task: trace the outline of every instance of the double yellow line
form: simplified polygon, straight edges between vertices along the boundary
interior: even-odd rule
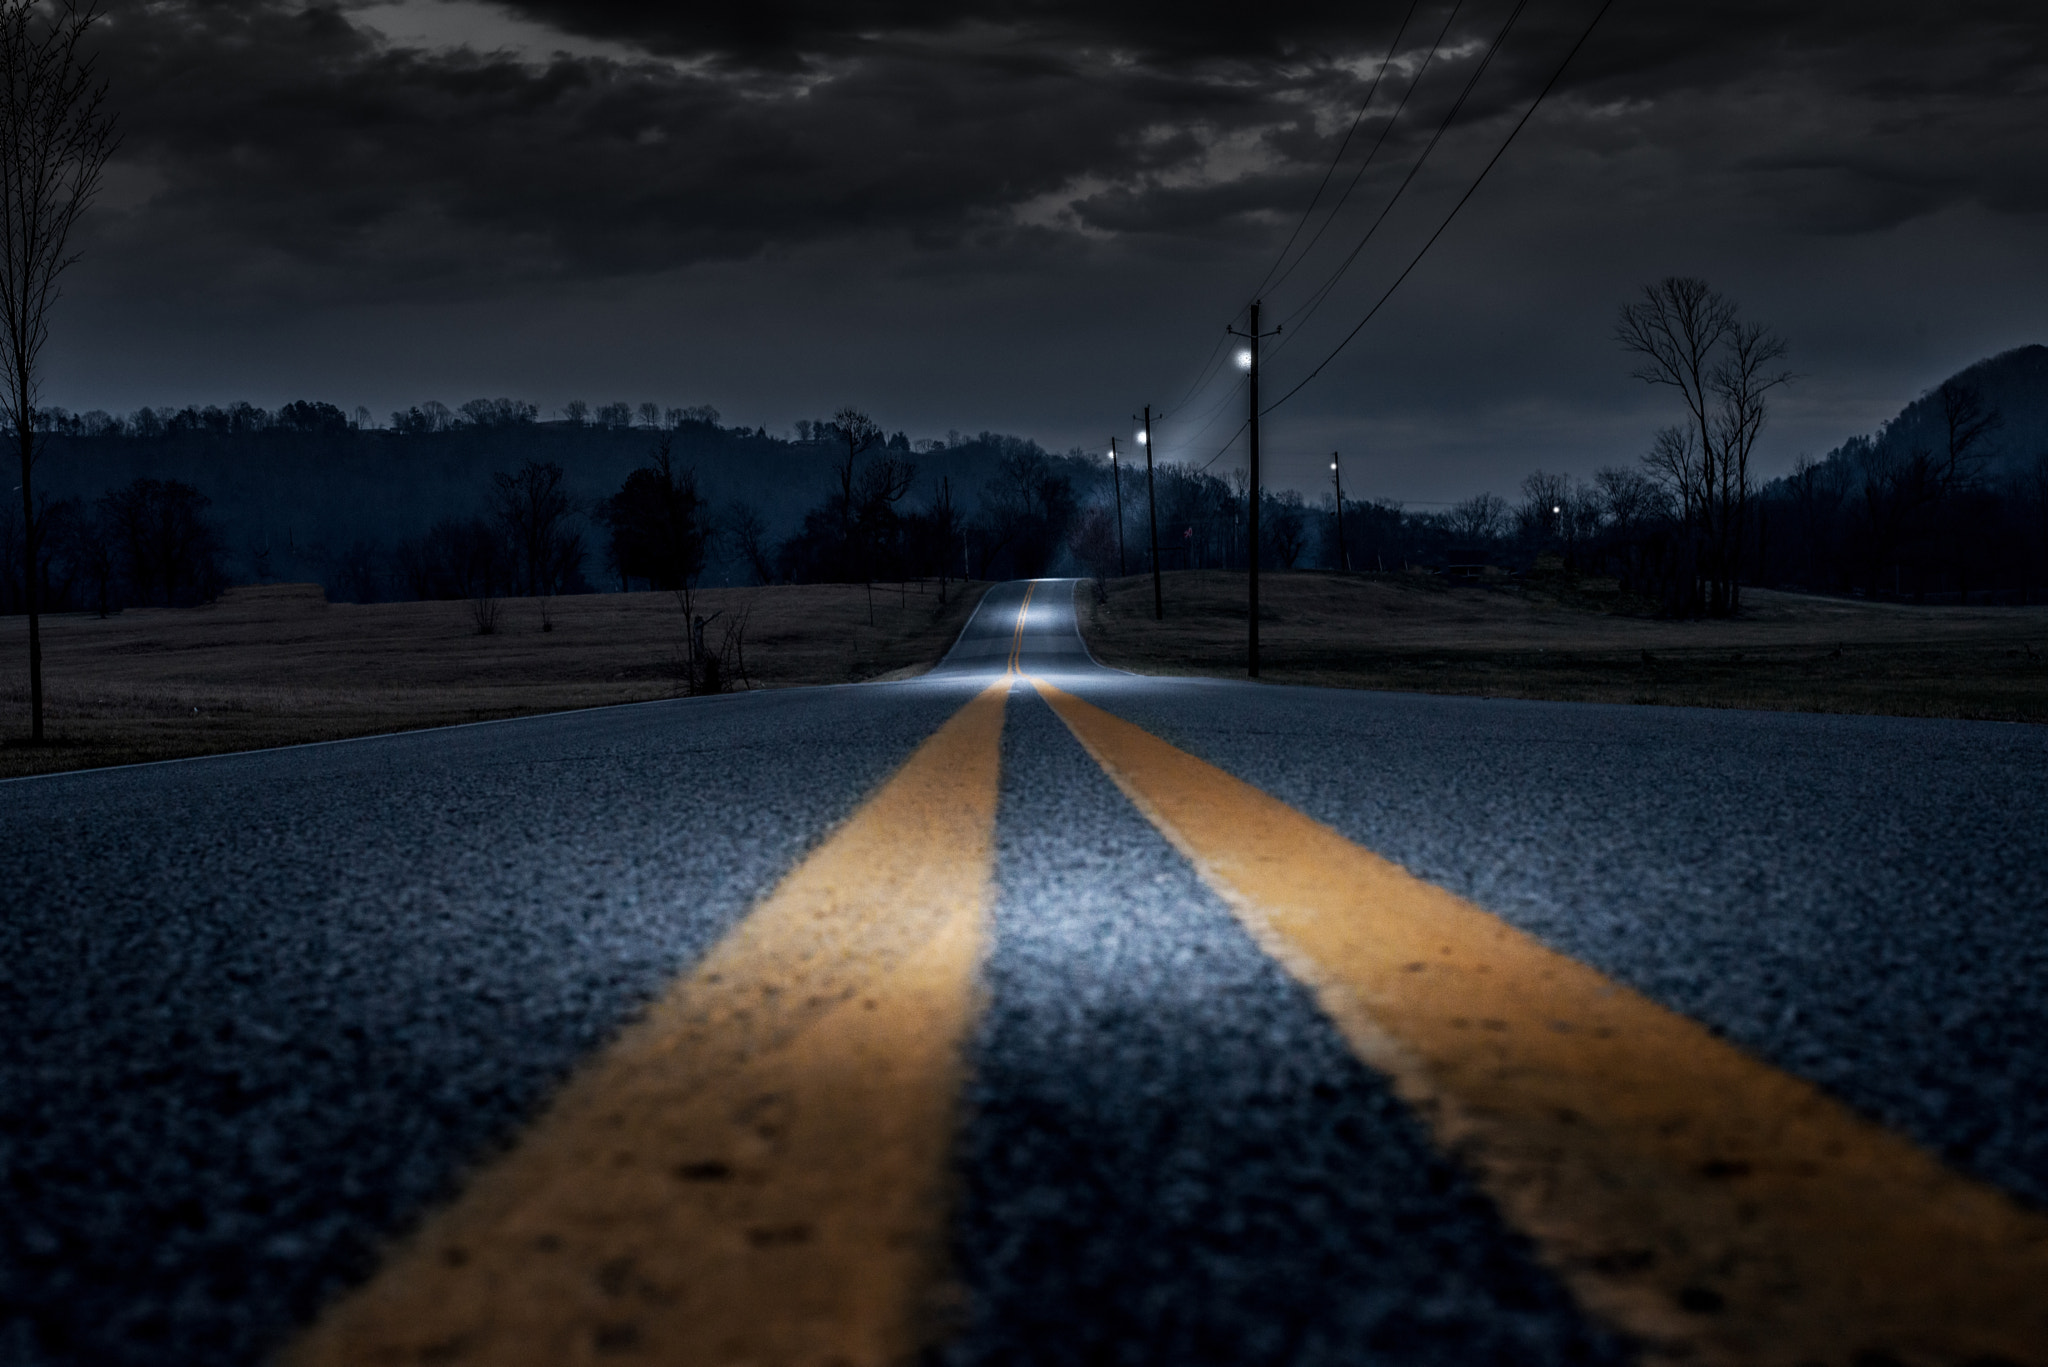
[[[1036,581],[1029,581],[1019,607],[1006,672],[1011,675],[1021,674],[1021,654],[1029,606],[1036,587]]]
[[[1592,1311],[1639,1338],[1648,1361],[1726,1364],[2048,1362],[2048,1221],[1788,1075],[1446,891],[1420,880],[1244,782],[1077,698],[1037,680],[1035,685],[1095,759],[1232,908],[1262,946],[1310,988],[1361,1058],[1384,1073]]]
[[[292,1363],[447,1362],[556,1363],[623,1348],[675,1362],[903,1362],[942,1331],[948,1307],[945,1249],[949,1152],[985,943],[1006,675],[971,701],[670,993],[574,1079],[518,1144],[408,1240],[370,1284],[334,1307],[287,1356]],[[1592,1312],[1635,1336],[1652,1362],[1796,1364],[1883,1353],[1903,1363],[2048,1362],[2048,1222],[1784,1073],[1132,724],[1036,679],[1032,682],[1084,747],[1277,959],[1307,985],[1361,1058],[1385,1073]],[[1027,589],[1008,664],[1018,671]]]
[[[285,1357],[294,1364],[457,1363],[549,1367],[618,1352],[665,1363],[896,1363],[910,1358],[943,1314],[947,1165],[985,931],[1006,679],[970,702],[691,972],[572,1081],[512,1150],[477,1175],[454,1204],[430,1218],[363,1289],[337,1304]]]

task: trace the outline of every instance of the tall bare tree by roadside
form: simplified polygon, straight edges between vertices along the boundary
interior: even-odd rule
[[[825,430],[845,448],[845,456],[834,463],[834,474],[838,487],[838,512],[843,538],[850,541],[857,509],[855,481],[858,458],[868,449],[882,443],[883,431],[867,414],[848,406],[840,410]]]
[[[1736,303],[1696,278],[1666,277],[1620,308],[1615,340],[1642,359],[1634,378],[1679,390],[1688,421],[1660,433],[1646,465],[1674,494],[1693,540],[1693,588],[1685,609],[1726,616],[1739,610],[1739,585],[1744,538],[1755,487],[1750,471],[1751,451],[1767,419],[1769,392],[1791,380],[1790,372],[1777,367],[1787,344],[1766,326],[1742,321]]]
[[[67,248],[71,230],[95,194],[116,141],[112,115],[105,107],[106,88],[81,44],[99,15],[70,1],[0,0],[0,221],[0,359],[7,371],[0,413],[18,444],[25,531],[25,598],[29,627],[32,742],[44,740],[44,713],[38,591],[39,542],[43,531],[31,485],[36,453],[35,411],[40,392],[39,364],[62,274],[78,257]]]

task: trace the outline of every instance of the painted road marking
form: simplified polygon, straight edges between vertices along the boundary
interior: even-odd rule
[[[1008,674],[1015,675],[1020,673],[1020,659],[1028,610],[1036,585],[1036,581],[1032,581],[1027,584],[1026,592],[1020,603],[1007,670]]]
[[[509,1153],[483,1170],[452,1206],[431,1217],[367,1286],[335,1305],[286,1356],[297,1367],[429,1362],[554,1365],[623,1352],[676,1363],[891,1363],[911,1359],[943,1320],[949,1155],[988,912],[1005,678],[956,713],[843,827],[786,878],[704,961],[573,1080]]]
[[[1149,733],[1041,681],[1033,681],[1083,745],[1270,951],[1311,989],[1363,1059],[1388,1074],[1449,1149],[1470,1164],[1511,1221],[1531,1235],[1588,1309],[1641,1338],[1649,1360],[1728,1364],[2048,1362],[2048,1218],[2024,1210],[1998,1190],[1953,1173],[1920,1148],[1671,1012]]]

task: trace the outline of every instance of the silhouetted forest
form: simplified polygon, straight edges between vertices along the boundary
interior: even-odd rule
[[[1077,451],[1057,455],[1024,438],[986,432],[914,443],[850,408],[780,435],[722,424],[712,408],[572,404],[554,421],[517,399],[414,406],[380,424],[321,402],[104,414],[42,414],[46,601],[61,611],[204,602],[230,583],[316,580],[337,600],[472,598],[723,584],[1135,573],[1148,569],[1150,516],[1142,461],[1121,468],[1122,543],[1109,464]],[[2034,345],[1981,362],[1908,404],[1895,419],[1753,490],[1741,521],[1745,583],[1931,602],[2048,600],[2048,349]],[[1508,499],[1488,492],[1435,512],[1346,499],[1340,540],[1334,499],[1269,488],[1262,504],[1262,564],[1375,572],[1420,569],[1466,578],[1549,569],[1614,580],[1617,589],[1669,612],[1697,611],[1699,569],[1672,452],[1654,448],[1641,462],[1599,469],[1590,480],[1535,470]],[[1162,463],[1153,473],[1164,568],[1242,568],[1247,560],[1245,475]],[[0,519],[0,611],[20,610],[19,511]]]
[[[714,409],[571,404],[560,419],[543,421],[531,403],[501,399],[416,406],[372,427],[370,414],[307,400],[271,412],[251,405],[75,415],[54,409],[41,414],[45,601],[59,611],[203,601],[231,582],[319,581],[337,601],[478,597],[709,584],[1038,573],[1068,563],[1063,540],[1073,509],[1105,476],[1080,454],[1052,455],[1029,440],[987,432],[916,443],[847,409],[839,418],[799,421],[788,436],[722,423]],[[19,611],[21,569],[0,567],[0,611]],[[0,516],[0,550],[20,547],[20,512]]]

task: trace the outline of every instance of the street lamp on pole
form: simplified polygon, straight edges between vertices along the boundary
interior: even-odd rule
[[[1339,561],[1342,568],[1347,573],[1351,571],[1351,565],[1343,531],[1342,514],[1343,499],[1341,485],[1340,454],[1333,450],[1330,468],[1333,475],[1333,484],[1335,492],[1336,534],[1340,554]]]
[[[1109,440],[1109,451],[1112,469],[1119,554],[1119,578],[1124,577],[1128,574],[1125,554],[1124,527],[1121,500],[1120,468],[1117,461],[1117,437],[1111,436]]]
[[[1282,329],[1279,324],[1269,333],[1262,333],[1259,326],[1261,303],[1255,300],[1249,305],[1249,330],[1242,332],[1226,325],[1226,332],[1244,339],[1248,345],[1237,354],[1238,365],[1248,372],[1247,446],[1249,469],[1248,515],[1247,520],[1248,568],[1247,593],[1248,609],[1247,676],[1255,679],[1260,676],[1259,609],[1259,532],[1262,485],[1260,462],[1259,395],[1259,343],[1265,337],[1275,335]]]
[[[1149,404],[1143,408],[1142,427],[1136,437],[1146,452],[1146,471],[1152,571],[1155,594],[1155,620],[1163,620],[1163,594],[1159,548],[1151,434],[1152,422],[1154,415]]]

